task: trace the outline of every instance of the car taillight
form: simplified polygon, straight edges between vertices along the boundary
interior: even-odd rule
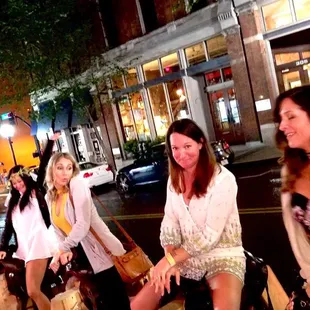
[[[106,169],[106,171],[111,171],[111,167],[109,165]]]
[[[94,173],[90,173],[86,172],[88,173],[84,173],[83,178],[88,178],[92,176],[93,174]]]

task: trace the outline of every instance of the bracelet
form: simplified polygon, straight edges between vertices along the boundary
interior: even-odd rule
[[[172,267],[176,265],[176,261],[175,260],[171,254],[172,253],[167,252],[165,256],[168,261],[168,262],[170,265]]]

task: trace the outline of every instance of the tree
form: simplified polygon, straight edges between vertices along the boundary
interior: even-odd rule
[[[121,69],[112,63],[106,62],[99,56],[103,51],[103,33],[95,38],[94,19],[99,17],[97,1],[91,0],[2,0],[0,7],[0,72],[1,94],[0,105],[23,103],[23,99],[31,94],[34,96],[53,91],[57,94],[42,116],[33,110],[32,117],[36,118],[45,117],[54,117],[61,107],[61,102],[69,97],[74,98],[73,108],[77,112],[85,115],[85,112],[91,117],[89,104],[82,99],[85,88],[94,87],[98,93],[98,101],[102,104],[100,94],[108,92],[109,88],[105,81],[108,76],[115,74],[120,74]],[[111,152],[106,146],[96,130],[97,136],[111,166],[115,168]]]

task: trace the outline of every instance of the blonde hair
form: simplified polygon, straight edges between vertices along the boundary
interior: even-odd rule
[[[80,171],[78,164],[72,155],[68,153],[62,153],[58,152],[60,153],[55,153],[50,159],[48,163],[47,170],[46,169],[45,183],[47,186],[47,193],[48,199],[52,200],[52,201],[56,199],[57,195],[57,190],[54,183],[54,173],[56,165],[60,159],[64,158],[71,161],[72,162],[73,170],[72,178],[78,175]],[[67,186],[67,190],[69,191],[69,183]]]

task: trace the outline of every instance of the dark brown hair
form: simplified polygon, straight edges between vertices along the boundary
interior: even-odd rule
[[[282,189],[285,191],[290,191],[294,190],[294,185],[297,178],[301,176],[301,171],[306,167],[309,162],[309,160],[305,150],[298,148],[290,148],[286,137],[284,133],[280,130],[278,125],[275,138],[278,148],[284,152],[283,158],[281,158],[281,162],[285,164],[288,168],[289,176],[283,184]],[[279,95],[276,100],[276,105],[274,111],[274,119],[276,123],[280,124],[281,121],[280,112],[282,102],[286,99],[290,99],[303,110],[306,112],[310,121],[310,85],[306,85],[288,90]]]
[[[185,186],[183,173],[183,169],[175,160],[173,156],[170,141],[170,136],[174,133],[178,133],[186,136],[197,142],[202,144],[200,151],[198,163],[196,169],[196,173],[191,192],[190,197],[194,195],[198,197],[198,198],[206,194],[207,188],[211,181],[215,171],[216,161],[214,156],[203,132],[195,122],[189,119],[182,119],[173,122],[169,128],[166,137],[166,148],[169,159],[169,168],[172,187],[179,194],[185,192]]]

